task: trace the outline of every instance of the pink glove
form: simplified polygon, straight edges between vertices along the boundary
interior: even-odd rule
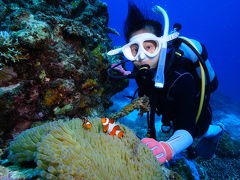
[[[114,69],[120,72],[124,75],[128,75],[131,74],[131,71],[127,71],[123,69],[125,68],[121,67],[123,66],[121,65],[114,67],[114,66],[118,64],[115,64],[117,63],[113,64],[110,66],[115,68]]]
[[[159,142],[152,138],[145,138],[140,141],[142,142],[146,145],[147,145],[150,150],[152,150],[153,153],[157,160],[158,161],[163,164],[164,163],[169,160],[172,159],[173,153],[173,151],[169,144],[165,142],[159,141],[161,142]]]

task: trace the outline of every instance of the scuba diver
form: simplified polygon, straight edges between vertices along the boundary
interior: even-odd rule
[[[130,61],[134,63],[134,69],[132,73],[128,73],[122,66],[126,61],[124,61],[108,69],[109,75],[114,78],[134,78],[138,86],[138,94],[140,97],[145,95],[149,98],[150,106],[150,113],[148,113],[148,137],[141,140],[152,151],[156,158],[161,163],[165,163],[187,148],[192,155],[196,154],[206,158],[211,158],[215,152],[217,144],[223,132],[223,124],[211,125],[212,117],[212,111],[209,102],[211,93],[217,89],[218,81],[214,71],[208,59],[208,55],[205,46],[198,41],[179,36],[178,32],[181,28],[181,24],[175,24],[173,31],[169,32],[169,22],[167,14],[160,6],[154,6],[153,11],[158,14],[162,14],[164,18],[164,29],[160,22],[145,17],[134,3],[129,2],[128,7],[128,15],[125,22],[124,29],[125,37],[127,44],[119,48],[109,51],[107,55],[115,55],[121,53]],[[167,132],[172,129],[174,134],[166,141],[156,141],[155,118],[155,114],[162,115],[162,131]],[[193,140],[198,137],[202,138],[194,148],[192,146]],[[123,75],[115,75],[113,71],[119,71]]]

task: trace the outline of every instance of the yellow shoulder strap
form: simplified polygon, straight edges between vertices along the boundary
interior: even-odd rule
[[[203,107],[203,105],[205,94],[205,86],[206,82],[205,77],[205,72],[203,67],[200,61],[198,61],[199,63],[200,68],[201,72],[201,93],[199,106],[196,118],[196,125],[198,121]],[[193,42],[189,39],[185,37],[181,36],[178,37],[187,41],[200,53],[199,51]]]

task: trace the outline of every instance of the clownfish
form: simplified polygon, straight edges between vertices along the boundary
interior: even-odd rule
[[[115,135],[119,137],[117,138],[122,138],[124,133],[124,131],[120,130],[120,126],[115,123],[114,119],[102,118],[101,121],[102,121],[103,131],[104,133],[108,133],[112,136],[116,136]]]
[[[92,123],[87,119],[85,118],[80,119],[83,121],[82,127],[86,129],[90,129],[92,127]]]

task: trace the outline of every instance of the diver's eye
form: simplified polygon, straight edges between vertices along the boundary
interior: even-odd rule
[[[135,56],[137,55],[138,51],[139,48],[137,44],[133,44],[130,46],[132,55]]]
[[[157,43],[156,42],[152,40],[147,40],[149,41],[144,41],[143,45],[144,49],[150,53],[154,53],[156,49],[157,45]]]

